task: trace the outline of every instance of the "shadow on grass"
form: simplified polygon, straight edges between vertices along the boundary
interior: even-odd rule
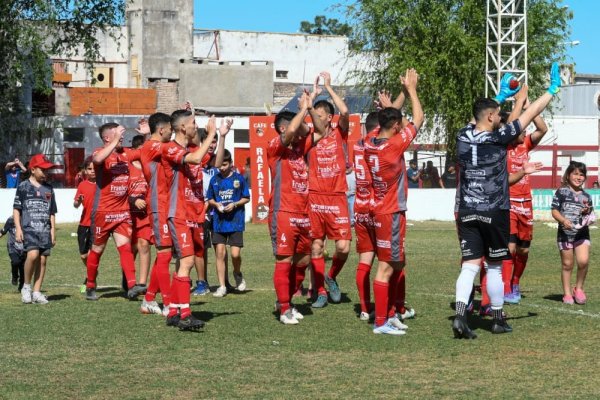
[[[241,314],[238,312],[221,312],[199,311],[195,311],[191,313],[195,317],[205,322],[207,322],[215,318],[221,317],[224,316]]]
[[[561,294],[551,294],[543,297],[543,299],[560,302],[562,303],[563,299],[563,295]]]
[[[101,295],[100,298],[112,298],[121,297],[126,299],[126,293],[119,289],[112,289],[111,291],[107,291],[107,293]]]
[[[58,301],[66,299],[71,297],[71,295],[61,294],[57,294],[59,295],[51,295],[46,298],[50,301]]]
[[[481,329],[487,331],[491,331],[493,323],[492,319],[488,317],[482,317],[475,313],[473,313],[468,315],[467,322],[471,330],[475,331]],[[506,321],[517,320],[527,318],[536,317],[539,315],[533,312],[529,312],[525,315],[513,316],[507,316]],[[453,321],[456,315],[452,315],[447,318],[449,321]]]

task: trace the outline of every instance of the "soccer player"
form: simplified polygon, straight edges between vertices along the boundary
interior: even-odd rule
[[[287,325],[298,324],[304,317],[291,303],[292,296],[304,279],[305,271],[310,261],[311,246],[310,233],[310,223],[308,215],[308,171],[304,157],[307,151],[321,139],[321,135],[310,131],[304,120],[307,113],[314,114],[311,97],[305,92],[300,99],[300,108],[297,114],[287,111],[280,112],[275,119],[275,128],[279,135],[269,142],[267,154],[271,176],[271,191],[269,209],[269,228],[274,254],[276,259],[273,280],[277,298],[277,307],[280,312],[280,322]]]
[[[373,290],[375,301],[375,322],[373,332],[377,334],[404,335],[406,327],[396,316],[389,317],[395,301],[400,273],[405,264],[404,243],[406,224],[406,208],[407,184],[404,152],[415,137],[424,120],[423,112],[417,93],[418,75],[414,69],[409,69],[401,79],[406,92],[410,98],[413,112],[413,120],[404,127],[402,114],[397,108],[388,107],[378,112],[379,133],[364,142],[365,156],[371,177],[373,190],[373,223],[375,228],[376,252],[378,260],[378,268],[373,284]]]
[[[45,274],[47,258],[56,242],[55,229],[55,216],[57,209],[55,197],[52,186],[46,183],[48,169],[56,167],[42,154],[35,154],[29,162],[30,177],[19,184],[15,196],[13,207],[13,217],[16,230],[15,235],[16,242],[23,244],[23,249],[27,254],[24,267],[24,283],[21,290],[22,302],[26,304],[34,303],[39,304],[47,304],[48,300],[41,292],[41,287]],[[33,292],[31,286],[32,277],[34,279]]]
[[[204,326],[204,322],[194,317],[191,313],[189,302],[190,298],[190,272],[194,265],[194,252],[193,233],[187,223],[188,215],[186,205],[186,192],[190,190],[190,181],[186,174],[185,164],[200,164],[205,165],[209,159],[207,152],[216,131],[215,117],[211,117],[206,128],[208,135],[207,139],[195,152],[190,152],[187,148],[189,142],[198,133],[193,110],[177,110],[171,114],[171,128],[175,135],[174,139],[162,146],[162,156],[161,160],[169,190],[167,223],[170,232],[175,256],[179,262],[179,269],[173,276],[170,292],[171,298],[167,319],[167,326],[176,326],[181,330],[198,330]]]
[[[230,246],[233,269],[233,274],[236,284],[236,290],[241,291],[246,290],[246,284],[241,271],[241,249],[243,245],[243,232],[245,228],[245,204],[249,202],[250,194],[245,180],[241,174],[233,171],[233,164],[230,152],[225,150],[222,163],[219,169],[219,173],[212,178],[209,187],[207,197],[209,203],[215,210],[212,220],[213,224],[212,242],[215,247],[217,271],[220,286],[212,295],[216,297],[222,297],[227,294],[226,281],[227,274],[226,263],[226,245]]]
[[[527,109],[518,119],[500,127],[500,106],[507,98],[515,94],[518,89],[511,90],[509,84],[513,78],[509,73],[503,77],[500,90],[495,99],[479,99],[474,103],[473,110],[475,124],[469,124],[458,132],[457,147],[460,177],[458,213],[457,224],[461,242],[462,262],[461,271],[456,283],[456,316],[452,325],[455,338],[475,339],[477,335],[467,326],[466,311],[474,279],[478,272],[483,259],[487,260],[487,290],[491,303],[493,321],[492,332],[497,334],[511,332],[512,328],[505,321],[502,311],[504,294],[501,268],[503,260],[511,257],[508,248],[510,229],[510,204],[508,192],[507,147],[535,117],[541,113],[560,89],[560,77],[558,64],[554,63],[551,72],[551,82],[547,92],[534,102]]]
[[[73,205],[76,208],[83,207],[77,232],[79,251],[82,262],[87,268],[87,260],[92,244],[91,217],[96,190],[96,177],[93,162],[91,156],[85,160],[83,167],[83,179],[77,187]],[[85,294],[86,277],[81,290]]]
[[[313,106],[315,116],[313,120],[316,131],[325,133],[323,137],[307,154],[309,173],[309,215],[311,227],[312,247],[312,262],[317,299],[312,304],[312,308],[321,308],[326,306],[328,301],[323,283],[327,282],[332,302],[337,303],[341,302],[341,291],[337,283],[336,278],[346,262],[350,248],[351,230],[346,196],[347,186],[345,171],[347,156],[347,142],[349,123],[349,112],[347,106],[331,86],[331,78],[329,72],[322,72],[317,79],[323,78],[325,87],[339,111],[340,115],[336,127],[332,126],[331,121],[334,114],[334,106],[326,100],[317,101]],[[335,240],[335,252],[330,269],[325,277],[324,242],[326,238]]]
[[[503,264],[504,294],[505,292],[504,302],[511,304],[517,304],[521,301],[520,279],[524,272],[533,235],[533,216],[532,197],[529,176],[525,175],[517,182],[510,185],[510,227],[509,250],[511,254],[512,260],[505,260]],[[512,174],[524,170],[524,164],[528,162],[529,154],[541,141],[548,129],[543,119],[538,115],[533,120],[535,131],[526,135],[521,134],[518,138],[508,146],[508,172]],[[515,119],[525,109],[529,106],[527,86],[525,84],[515,96],[515,107],[508,120]]]
[[[106,123],[99,128],[99,134],[105,146],[94,151],[92,156],[96,174],[96,183],[97,187],[92,214],[92,226],[93,242],[87,261],[86,299],[92,301],[98,300],[96,293],[96,281],[100,259],[105,249],[108,238],[112,234],[119,253],[121,267],[126,277],[128,289],[127,297],[133,299],[138,295],[134,289],[136,282],[134,257],[131,248],[131,217],[129,209],[128,194],[130,167],[129,162],[139,157],[139,152],[122,148],[122,142],[125,128],[117,123]]]

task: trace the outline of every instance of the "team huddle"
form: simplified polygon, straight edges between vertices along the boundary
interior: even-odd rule
[[[363,137],[348,150],[349,109],[332,87],[330,74],[322,71],[311,90],[301,94],[297,113],[285,110],[276,115],[274,125],[278,135],[268,145],[267,155],[271,179],[268,226],[275,258],[273,281],[281,324],[296,325],[305,318],[292,303],[293,295],[301,288],[310,266],[313,310],[342,301],[342,292],[336,279],[349,257],[353,222],[359,259],[356,274],[361,320],[374,322],[374,334],[406,335],[406,320],[416,315],[405,303],[405,243],[408,188],[404,155],[425,120],[417,92],[418,74],[411,68],[400,78],[403,89],[394,102],[384,91],[379,95],[380,110],[367,115]],[[169,114],[155,113],[140,125],[141,140],[130,148],[122,147],[124,128],[116,123],[105,124],[98,130],[104,144],[85,164],[85,180],[79,185],[73,206],[85,208],[78,232],[81,259],[86,266],[85,299],[95,301],[100,260],[110,236],[114,239],[119,255],[127,297],[133,300],[142,295],[141,313],[165,315],[167,325],[197,331],[205,323],[193,316],[190,309],[191,270],[196,267],[198,295],[209,291],[206,281],[206,248],[214,245],[219,286],[213,295],[220,298],[233,290],[245,291],[246,283],[242,275],[240,250],[243,246],[244,206],[251,197],[243,177],[232,169],[231,155],[223,146],[233,120],[223,120],[219,128],[213,115],[202,134],[197,128],[192,107]],[[529,105],[526,85],[511,89],[510,76],[504,77],[497,98],[476,100],[473,109],[474,120],[458,133],[456,164],[459,172],[455,214],[462,255],[460,274],[456,283],[456,316],[451,327],[456,338],[476,338],[466,321],[472,307],[474,278],[483,265],[481,314],[493,316],[492,333],[511,332],[502,309],[504,303],[520,302],[520,283],[532,238],[532,201],[527,175],[540,169],[539,163],[528,163],[528,154],[548,130],[539,115],[561,88],[557,67],[553,66],[549,91]],[[45,183],[45,170],[54,166],[39,154],[30,161],[31,177],[19,186],[14,205],[14,243],[21,244],[25,267],[19,272],[9,246],[14,279],[20,273],[20,288],[23,303],[48,303],[41,290],[47,257],[55,241],[54,215],[57,210],[51,186]],[[558,240],[563,266],[564,303],[586,303],[583,287],[590,242],[587,226],[594,221],[590,196],[581,188],[586,174],[585,165],[578,163],[569,169],[553,203],[553,217],[560,223]],[[353,163],[356,181],[355,215],[350,215],[346,195],[346,168]],[[326,271],[324,252],[326,239],[336,242],[331,267]],[[501,118],[500,104],[513,95],[516,99],[511,114]],[[230,246],[235,287],[228,282],[226,245]],[[579,267],[576,287],[572,292],[569,279],[575,257]],[[326,100],[315,101],[321,93],[320,80],[334,104]],[[406,100],[410,100],[412,113],[410,121],[401,111]],[[370,274],[376,256],[377,266],[372,286],[374,302],[372,306]],[[156,247],[156,257],[150,269],[150,245]],[[533,120],[536,131],[526,135],[524,130]],[[177,261],[176,272],[171,275],[170,263],[173,256]],[[135,256],[140,258],[139,280],[135,268]],[[160,292],[163,308],[155,299]],[[335,107],[340,114],[334,123]]]

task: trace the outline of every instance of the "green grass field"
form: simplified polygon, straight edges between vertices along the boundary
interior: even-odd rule
[[[596,267],[598,263],[592,247],[591,266],[586,286],[589,302],[586,306],[568,306],[561,304],[560,265],[554,230],[538,222],[528,267],[522,280],[524,298],[521,305],[506,307],[514,333],[502,335],[490,334],[491,320],[473,317],[470,322],[480,336],[475,341],[454,340],[451,331],[455,282],[458,272],[459,250],[453,223],[415,222],[407,230],[407,301],[416,309],[417,317],[409,322],[408,335],[397,337],[372,334],[371,326],[358,320],[356,312],[357,294],[353,276],[358,258],[353,253],[338,280],[344,293],[343,303],[312,312],[303,298],[295,301],[307,317],[297,327],[280,325],[273,311],[275,296],[272,287],[273,260],[266,226],[248,225],[242,267],[250,291],[220,299],[210,296],[192,297],[192,312],[208,324],[202,333],[182,332],[165,326],[162,316],[139,314],[139,302],[126,301],[119,292],[120,274],[115,248],[110,245],[101,262],[99,284],[110,287],[100,290],[100,302],[86,302],[79,291],[84,269],[78,256],[74,225],[61,225],[58,229],[58,243],[50,259],[44,289],[51,302],[47,306],[21,304],[20,296],[10,282],[10,266],[4,241],[0,253],[0,305],[3,321],[0,327],[0,398],[70,399],[268,398],[302,399],[315,398],[594,398],[600,397],[597,351],[600,316],[600,288]],[[211,258],[208,282],[215,283],[214,263]],[[599,235],[593,229],[592,240]]]

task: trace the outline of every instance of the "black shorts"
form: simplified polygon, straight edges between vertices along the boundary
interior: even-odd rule
[[[212,245],[212,240],[211,242],[212,236],[212,221],[206,219],[203,225],[204,233],[204,247],[205,249],[209,249]]]
[[[509,210],[488,211],[486,212],[482,211],[460,210],[458,214],[457,222],[458,232],[461,247],[462,257],[464,261],[472,260],[484,257],[490,261],[499,261],[511,258],[508,247],[510,232],[510,214]]]
[[[85,226],[79,225],[77,231],[78,243],[79,247],[79,251],[81,255],[88,253],[92,246],[92,242],[91,227],[89,226]]]
[[[238,247],[243,247],[243,232],[230,232],[226,233],[212,232],[212,245],[223,244]]]
[[[23,232],[23,243],[24,251],[27,252],[34,250],[40,250],[40,255],[49,256],[51,252],[52,245],[51,240],[51,236],[49,231],[39,232],[32,230],[25,229]]]
[[[26,253],[24,252],[18,252],[20,253],[14,252],[8,252],[11,261],[11,265],[20,265],[24,263],[26,259]]]

